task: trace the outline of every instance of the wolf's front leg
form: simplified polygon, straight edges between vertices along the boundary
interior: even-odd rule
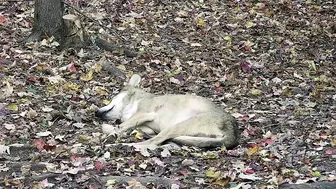
[[[173,130],[177,128],[174,127],[172,128],[167,128],[163,130],[157,135],[152,138],[142,142],[136,143],[138,145],[159,145],[163,142],[170,139],[174,138],[180,135],[180,133],[178,129],[177,130]]]
[[[132,116],[132,117],[121,124],[120,125],[120,133],[122,133],[129,129],[134,127],[139,126],[147,122],[153,121],[155,117],[155,113],[137,113]]]

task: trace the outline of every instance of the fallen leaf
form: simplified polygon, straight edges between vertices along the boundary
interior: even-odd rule
[[[250,92],[250,94],[255,95],[259,95],[263,93],[261,90],[257,89],[251,89]]]
[[[314,61],[311,61],[310,65],[311,63],[311,68],[315,71],[317,71],[316,65]]]
[[[165,148],[164,148],[162,152],[161,153],[161,157],[167,157],[171,156],[171,154],[169,150]]]
[[[104,169],[104,164],[100,161],[95,161],[94,164],[95,168],[99,171],[103,169]]]
[[[247,175],[243,173],[240,173],[238,176],[239,178],[249,180],[255,181],[256,180],[260,180],[263,179],[254,175],[256,174],[251,174]]]
[[[8,130],[15,130],[15,125],[13,124],[6,124],[5,122],[4,127]]]
[[[42,139],[35,139],[33,142],[35,146],[39,151],[43,150],[45,145],[46,145],[46,142]]]
[[[256,24],[250,21],[247,21],[245,24],[246,29],[247,28],[250,28],[256,25]]]
[[[53,134],[49,131],[44,131],[46,132],[40,132],[35,134],[39,137],[45,137]]]
[[[197,23],[198,26],[204,27],[205,26],[205,22],[203,18],[198,18]]]
[[[182,166],[190,166],[194,164],[194,160],[190,159],[184,159],[182,162]]]
[[[313,173],[312,171],[312,176],[317,177],[321,177],[321,173],[318,171],[314,171]]]
[[[7,21],[5,16],[4,15],[0,15],[0,25],[7,25]]]
[[[102,124],[102,132],[107,134],[114,135],[119,133],[117,128],[111,125],[107,124]]]
[[[0,144],[0,155],[3,154],[8,153],[6,154],[10,154],[10,150],[9,146],[7,146]]]
[[[81,75],[80,80],[85,81],[89,81],[93,79],[93,70],[90,70],[87,74],[87,75],[82,76]]]
[[[227,186],[230,181],[230,178],[223,178],[216,180],[214,183],[214,184],[219,185],[223,187]]]
[[[18,105],[16,104],[9,104],[11,105],[7,106],[7,110],[10,110],[16,112],[18,111]]]
[[[205,176],[211,178],[217,179],[221,176],[221,172],[219,171],[215,171],[217,170],[213,167],[210,167],[209,169],[205,171]]]
[[[251,156],[260,150],[260,147],[257,145],[256,145],[253,147],[248,149],[247,154],[249,156]]]
[[[137,139],[143,139],[143,135],[144,136],[142,132],[138,131],[137,130],[135,137]]]
[[[241,61],[240,64],[240,66],[243,72],[246,73],[250,74],[252,71],[251,70],[251,66],[248,62],[244,61]]]
[[[327,155],[331,155],[334,154],[334,149],[330,149],[325,152]]]
[[[199,43],[191,43],[190,45],[193,47],[201,47],[203,45]]]
[[[105,185],[106,186],[112,185],[116,184],[116,180],[114,179],[111,179],[107,180],[107,181]]]
[[[72,63],[73,64],[69,64],[67,68],[69,72],[77,72],[77,70],[74,64]]]

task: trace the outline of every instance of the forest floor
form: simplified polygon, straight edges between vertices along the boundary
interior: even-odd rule
[[[34,3],[30,1],[4,1],[0,3],[0,86],[0,188],[174,188],[276,188],[285,183],[308,183],[327,181],[335,189],[336,175],[336,73],[335,58],[336,36],[336,8],[333,1],[268,1],[222,1],[218,0],[180,1],[153,0],[107,1],[102,0],[90,1],[72,0],[66,2],[79,10],[88,17],[78,14],[87,32],[136,51],[141,55],[130,58],[116,52],[110,52],[94,47],[82,50],[68,49],[61,52],[57,50],[57,43],[51,37],[37,43],[24,44],[19,42],[31,33]],[[102,131],[102,123],[113,125],[94,116],[94,110],[107,104],[134,72],[143,75],[142,88],[157,94],[196,94],[210,99],[237,118],[241,134],[240,145],[231,150],[213,149],[201,149],[185,146],[178,150],[168,150],[158,149],[145,154],[136,151],[131,147],[102,145],[105,135]],[[137,132],[122,141],[142,141],[142,135]],[[68,11],[74,12],[71,7],[66,6]],[[103,65],[113,67],[112,71]]]

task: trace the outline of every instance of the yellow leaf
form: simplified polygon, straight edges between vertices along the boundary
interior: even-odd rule
[[[107,180],[106,185],[113,185],[117,182],[116,181],[115,179],[109,179],[111,180]]]
[[[250,89],[250,94],[254,95],[258,95],[262,94],[262,91],[257,89],[252,89],[251,91]]]
[[[156,38],[160,38],[160,36],[159,35],[155,33],[155,34],[152,35]]]
[[[18,111],[18,105],[16,104],[11,104],[8,106],[7,107],[8,110],[15,111],[15,112]]]
[[[215,168],[214,167],[210,167],[208,170],[207,169],[205,173],[206,177],[207,177],[216,179],[220,177],[221,176],[221,172],[219,171],[215,171]]]
[[[85,81],[90,81],[93,77],[93,70],[90,70],[88,74],[84,76],[82,76],[81,75],[80,80]]]
[[[139,48],[139,52],[141,53],[145,52],[145,48],[144,47],[140,47],[142,48]]]
[[[143,139],[143,133],[138,131],[137,130],[137,134],[136,132],[135,138],[139,139]]]
[[[225,36],[224,39],[227,41],[231,42],[232,40],[233,39],[229,36]]]
[[[218,153],[212,152],[206,152],[202,154],[202,158],[205,159],[218,159],[219,157]]]
[[[55,94],[56,92],[55,87],[52,85],[48,85],[47,87],[47,91],[51,94]]]
[[[127,78],[129,78],[133,75],[133,71],[129,71],[126,75]]]
[[[198,18],[197,25],[200,26],[204,27],[205,26],[205,22],[203,18]]]
[[[220,179],[214,182],[214,184],[216,184],[224,187],[225,186],[229,183],[230,179],[228,178],[224,178]]]
[[[79,86],[78,85],[74,83],[69,82],[65,84],[64,87],[65,89],[69,90],[69,89],[73,90],[77,92],[79,90]]]
[[[331,145],[332,147],[336,147],[336,136],[334,136],[331,140]]]
[[[79,141],[88,141],[89,139],[89,137],[84,135],[81,135],[77,137]]]
[[[221,153],[222,152],[228,151],[227,150],[226,146],[222,145],[221,149]]]
[[[124,65],[120,65],[118,66],[117,67],[117,68],[123,71],[126,71],[126,67]]]
[[[24,98],[20,99],[21,104],[22,103],[25,103],[29,101],[27,98]]]
[[[316,65],[314,61],[311,61],[311,66],[314,71],[317,71]]]
[[[96,72],[101,72],[102,68],[102,65],[100,64],[95,64],[93,67],[93,68],[95,71]]]
[[[247,21],[245,25],[246,28],[250,28],[256,25],[256,24],[250,21]]]
[[[99,95],[108,95],[108,93],[106,89],[102,87],[99,87],[95,88],[95,93]]]
[[[107,105],[111,102],[109,100],[103,100],[103,104]]]
[[[247,154],[249,156],[253,155],[254,154],[260,150],[260,147],[257,145],[252,148],[248,149]]]
[[[256,7],[259,9],[266,7],[265,6],[265,4],[263,3],[256,3]]]

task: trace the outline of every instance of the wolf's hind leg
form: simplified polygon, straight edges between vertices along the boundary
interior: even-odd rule
[[[168,127],[164,129],[156,136],[150,139],[143,142],[137,143],[140,145],[158,145],[167,140],[173,140],[177,137],[177,142],[188,145],[203,147],[213,147],[220,146],[224,145],[229,148],[235,146],[237,138],[233,128],[234,124],[220,113],[214,112],[208,112],[206,113],[202,113],[182,122],[178,123],[172,127]]]

